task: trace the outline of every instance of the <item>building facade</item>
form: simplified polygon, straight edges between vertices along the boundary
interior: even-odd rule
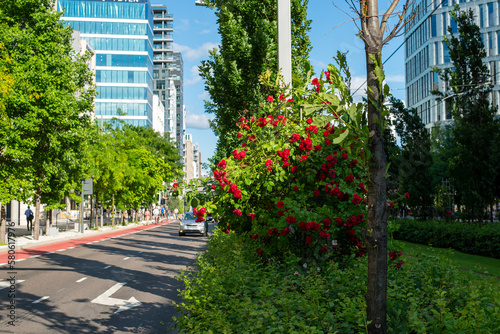
[[[438,102],[430,91],[434,89],[445,92],[445,83],[439,77],[438,73],[431,71],[434,66],[441,70],[452,66],[448,48],[444,42],[444,36],[449,35],[448,27],[451,27],[453,33],[457,31],[457,24],[450,15],[454,5],[458,3],[461,9],[472,9],[475,14],[476,23],[480,28],[487,56],[484,60],[490,70],[493,86],[491,101],[493,105],[498,107],[498,103],[500,96],[500,77],[497,73],[500,65],[500,23],[499,19],[500,1],[482,0],[469,1],[461,0],[449,0],[439,1],[421,0],[416,3],[417,16],[410,26],[405,34],[405,74],[406,102],[408,107],[416,109],[418,114],[425,125],[430,128],[437,122],[444,122],[452,120],[451,107],[446,101]]]
[[[127,124],[138,126],[153,126],[153,15],[149,0],[57,0],[56,7],[58,11],[64,11],[63,19],[75,30],[80,31],[80,38],[86,40],[96,53],[96,67],[95,76],[98,95],[95,101],[95,114],[98,119],[108,120],[114,117],[120,119]]]
[[[165,108],[165,132],[170,133],[170,137],[175,141],[181,154],[184,150],[183,111],[183,66],[181,54],[173,51],[173,17],[164,5],[152,4],[154,22],[153,65],[154,94],[158,95]]]

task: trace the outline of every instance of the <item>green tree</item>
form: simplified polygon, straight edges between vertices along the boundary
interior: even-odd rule
[[[445,42],[448,46],[452,67],[439,71],[442,79],[448,83],[447,91],[443,92],[434,91],[442,100],[446,99],[450,101],[452,108],[451,112],[454,120],[453,135],[456,146],[455,154],[449,161],[448,170],[453,184],[461,196],[462,205],[464,204],[470,219],[484,219],[484,209],[493,201],[495,179],[498,172],[498,166],[494,165],[494,158],[493,149],[495,145],[495,134],[500,131],[499,125],[494,116],[497,109],[491,106],[489,98],[492,89],[490,72],[482,60],[486,55],[479,28],[475,23],[473,10],[460,11],[457,5],[451,14],[458,26],[458,34],[453,34],[449,27],[450,37],[445,36]]]
[[[260,103],[265,100],[268,95],[274,95],[272,90],[259,81],[259,76],[269,69],[273,69],[273,76],[276,77],[277,69],[277,25],[276,0],[250,0],[244,1],[222,0],[207,0],[204,2],[215,9],[221,37],[220,50],[215,49],[210,52],[210,59],[202,62],[199,67],[200,75],[205,81],[205,89],[209,92],[211,101],[206,103],[206,112],[216,115],[210,126],[218,137],[216,153],[212,160],[213,164],[229,154],[232,147],[238,142],[234,129],[234,125],[241,116],[249,117],[256,114]],[[303,87],[303,79],[309,68],[308,55],[311,48],[309,38],[307,34],[310,29],[310,22],[306,17],[308,0],[291,0],[292,35],[292,72],[296,81],[293,85]]]
[[[396,132],[400,138],[401,142],[401,151],[398,157],[399,179],[401,186],[403,192],[409,192],[410,198],[406,201],[419,218],[425,219],[432,215],[432,211],[434,200],[434,190],[433,177],[431,173],[432,161],[430,136],[428,131],[417,114],[415,109],[406,109],[402,101],[393,98],[391,112],[395,115],[396,123]]]
[[[14,79],[13,89],[5,101],[6,112],[11,123],[9,129],[3,129],[5,138],[2,142],[3,159],[10,167],[15,179],[28,181],[22,189],[17,189],[17,198],[23,200],[34,199],[36,209],[34,229],[34,238],[38,238],[41,199],[44,194],[61,194],[61,187],[67,188],[65,182],[52,182],[62,173],[69,170],[73,176],[81,172],[82,165],[78,162],[82,156],[81,143],[86,141],[95,91],[92,85],[92,75],[86,62],[88,56],[82,56],[75,53],[71,47],[72,29],[60,22],[61,13],[54,12],[52,1],[46,0],[32,0],[14,1],[0,0],[0,5],[5,32],[2,37],[7,57],[12,60],[7,66]]]

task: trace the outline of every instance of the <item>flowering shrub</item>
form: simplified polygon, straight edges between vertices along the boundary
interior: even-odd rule
[[[315,78],[311,81],[314,87],[310,90],[295,92],[294,99],[286,99],[284,93],[268,97],[262,104],[261,110],[250,117],[242,116],[237,124],[240,147],[234,148],[232,155],[220,161],[213,174],[215,192],[213,200],[205,203],[205,207],[220,217],[220,226],[226,231],[231,230],[237,233],[247,233],[255,243],[255,252],[265,260],[291,252],[305,261],[312,259],[319,262],[330,259],[343,261],[353,254],[364,256],[365,248],[361,239],[361,229],[365,226],[366,198],[367,191],[365,185],[367,156],[364,150],[367,136],[361,126],[362,104],[352,104],[349,90],[336,67],[330,65],[320,78]],[[301,107],[296,100],[302,100],[302,110],[307,118],[303,121],[298,117]],[[350,75],[345,71],[347,80]]]
[[[315,87],[313,92],[305,92],[305,112],[309,117],[304,121],[298,119],[293,99],[286,99],[283,93],[276,97],[269,96],[257,116],[241,118],[236,125],[239,129],[240,147],[233,150],[232,156],[220,161],[213,174],[215,181],[215,197],[205,205],[220,217],[222,228],[227,231],[231,229],[238,233],[249,233],[256,244],[256,254],[273,257],[290,251],[301,257],[319,259],[340,258],[354,253],[360,256],[365,252],[360,237],[360,231],[364,224],[365,198],[366,190],[364,184],[365,170],[363,144],[355,130],[349,129],[350,117],[360,113],[361,108],[355,105],[351,109],[344,94],[343,101],[333,93],[335,89],[341,92],[347,91],[338,70],[333,68],[326,73],[328,90],[323,92],[326,86],[322,79],[315,78],[312,82]],[[331,72],[336,73],[336,86],[331,83]],[[350,110],[350,115],[343,120],[341,113]],[[335,116],[325,119],[324,110]]]

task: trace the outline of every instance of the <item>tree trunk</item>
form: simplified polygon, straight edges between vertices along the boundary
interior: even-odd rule
[[[50,209],[46,214],[46,228],[45,235],[48,236],[49,234],[49,229],[52,225],[52,209]]]
[[[368,212],[367,227],[362,231],[368,254],[368,273],[367,290],[365,297],[367,304],[367,320],[371,322],[368,326],[368,333],[387,333],[386,319],[387,297],[387,220],[389,211],[386,196],[386,164],[381,125],[383,121],[381,116],[382,100],[382,93],[375,72],[376,64],[372,56],[380,60],[381,52],[373,53],[367,48],[366,53],[367,73],[368,109],[369,145],[371,154],[369,164],[368,199]]]
[[[116,215],[115,201],[114,192],[112,195],[112,211],[113,209],[112,218],[112,227],[114,227],[115,213]]]
[[[32,226],[34,229],[34,240],[39,240],[39,235],[40,221],[39,216],[40,218],[40,207],[41,203],[40,202],[42,190],[38,189],[36,194],[35,197],[35,209],[34,226]]]
[[[93,195],[90,195],[90,217],[89,228],[92,229],[93,217],[94,210],[92,209],[94,208],[93,203]]]
[[[0,244],[2,243],[6,243],[6,208],[4,204],[2,203],[0,203]]]

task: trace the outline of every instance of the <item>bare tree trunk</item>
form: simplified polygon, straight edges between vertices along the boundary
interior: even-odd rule
[[[41,202],[40,204],[42,190],[38,189],[36,194],[35,197],[35,208],[34,227],[34,240],[39,240],[40,217],[40,208]]]
[[[6,208],[5,204],[1,203],[0,204],[0,243],[5,243],[6,241],[5,236],[6,238]]]
[[[46,214],[46,228],[45,235],[48,236],[49,234],[49,230],[52,225],[52,214],[53,212],[51,208]]]
[[[112,218],[112,227],[114,227],[114,223],[116,212],[115,204],[115,200],[114,193],[112,195],[112,211],[113,209]]]
[[[382,94],[378,80],[375,74],[375,59],[380,59],[380,52],[375,53],[367,48],[367,75],[368,109],[369,144],[371,155],[369,164],[368,199],[368,212],[367,227],[362,231],[368,254],[368,272],[367,291],[365,297],[367,304],[367,320],[371,322],[368,326],[368,333],[387,333],[386,314],[387,303],[386,299],[387,289],[387,220],[389,211],[386,196],[386,164],[381,125],[383,121],[381,116],[382,100]]]

